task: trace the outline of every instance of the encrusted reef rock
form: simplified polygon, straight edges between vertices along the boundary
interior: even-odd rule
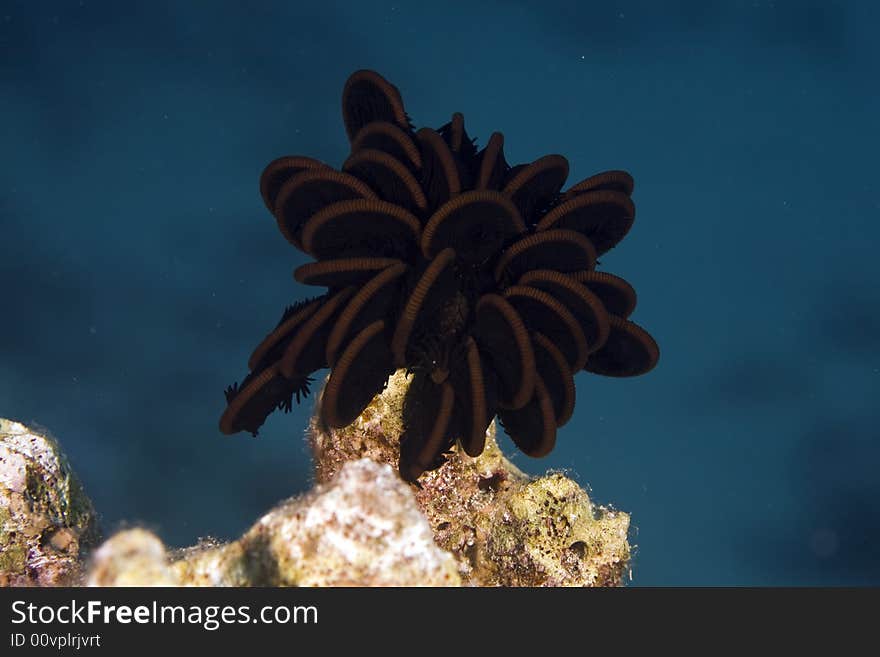
[[[442,467],[421,476],[416,497],[433,530],[437,544],[455,556],[464,582],[473,585],[538,586],[613,586],[622,584],[631,554],[628,542],[629,514],[593,505],[587,493],[573,480],[557,472],[532,480],[505,458],[495,442],[495,423],[488,430],[485,452],[474,459],[456,450]],[[392,375],[384,392],[376,397],[353,424],[340,430],[321,426],[316,413],[310,428],[310,440],[315,457],[317,481],[328,481],[350,460],[362,457],[397,464],[403,400],[409,379],[402,370]]]
[[[169,554],[156,536],[142,529],[127,530],[112,537],[96,551],[87,581],[91,585],[222,585],[374,586],[461,585],[454,558],[435,544],[430,527],[416,503],[411,491],[388,465],[362,459],[345,464],[334,479],[302,497],[284,502],[261,518],[240,540],[227,544],[209,543]]]
[[[79,575],[81,551],[97,539],[96,515],[92,505],[55,440],[45,431],[27,427],[20,423],[0,418],[0,585],[24,586],[31,585],[62,585],[74,582]]]
[[[165,546],[159,538],[145,529],[137,528],[118,532],[100,546],[93,554],[87,584],[99,586],[173,586],[181,582],[171,568]]]
[[[494,424],[489,427],[485,451],[475,459],[454,450],[442,468],[423,474],[417,487],[404,482],[397,472],[402,404],[409,378],[399,371],[352,425],[338,431],[320,426],[316,412],[308,434],[314,454],[317,484],[308,494],[281,503],[258,520],[240,539],[226,544],[207,539],[187,549],[169,550],[155,534],[141,528],[117,532],[83,560],[82,552],[97,536],[94,511],[53,438],[16,423],[0,420],[0,585],[49,585],[76,583],[101,586],[189,585],[202,586],[415,586],[613,586],[622,584],[630,558],[628,514],[595,505],[578,483],[558,472],[531,479],[506,459],[496,444]]]

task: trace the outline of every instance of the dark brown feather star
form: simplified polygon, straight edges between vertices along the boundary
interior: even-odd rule
[[[284,238],[316,260],[293,272],[298,282],[327,288],[326,294],[286,308],[278,324],[254,350],[244,382],[228,387],[220,429],[225,433],[256,431],[275,408],[287,410],[309,392],[310,375],[321,368],[331,368],[321,404],[321,419],[333,428],[352,424],[398,367],[414,374],[404,404],[405,431],[401,441],[400,473],[410,481],[441,465],[456,442],[471,457],[483,452],[487,427],[496,415],[517,446],[529,456],[545,456],[554,446],[557,429],[571,417],[575,402],[574,373],[583,370],[607,376],[635,376],[651,370],[659,360],[659,347],[646,331],[628,319],[635,306],[635,290],[622,278],[595,270],[596,258],[618,244],[634,223],[633,179],[624,171],[603,171],[561,192],[569,172],[566,158],[549,154],[529,164],[509,166],[504,157],[502,134],[495,132],[481,151],[466,133],[461,113],[437,130],[412,128],[398,89],[375,72],[363,70],[352,74],[343,90],[342,113],[352,152],[339,171],[309,157],[281,157],[268,165],[261,178],[260,191]]]

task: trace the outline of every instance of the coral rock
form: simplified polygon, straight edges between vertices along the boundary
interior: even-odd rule
[[[495,442],[495,424],[489,425],[484,451],[473,459],[454,447],[443,466],[423,474],[416,485],[405,483],[397,472],[403,401],[411,377],[399,370],[352,424],[339,430],[322,426],[316,411],[309,430],[318,483],[310,493],[281,503],[258,520],[240,539],[226,544],[207,539],[185,550],[168,550],[157,536],[141,528],[117,533],[92,553],[84,583],[103,586],[183,585],[188,586],[460,586],[620,586],[629,564],[628,514],[596,505],[575,481],[557,472],[531,479],[506,459]],[[80,570],[80,551],[96,537],[94,512],[53,439],[19,424],[0,420],[0,575],[2,583],[47,585],[75,583]]]
[[[56,441],[45,430],[38,430],[10,420],[0,419],[0,585],[22,586],[31,585],[62,585],[72,583],[78,575],[80,552],[97,539],[97,527],[95,511]]]
[[[487,430],[486,447],[478,457],[471,458],[455,447],[444,465],[419,477],[416,499],[434,531],[436,543],[455,556],[462,579],[468,584],[486,586],[615,586],[623,583],[631,552],[627,537],[630,518],[626,513],[593,504],[588,495],[574,480],[556,472],[532,480],[503,456],[495,440],[495,423]],[[352,458],[367,457],[396,464],[399,452],[397,445],[403,429],[400,410],[410,377],[400,370],[391,377],[383,393],[377,396],[353,424],[338,430],[320,425],[317,412],[310,428],[310,440],[316,461],[316,472],[320,482],[331,478]]]
[[[263,546],[273,570],[277,571],[279,584],[322,586],[358,585],[363,586],[460,585],[455,560],[435,544],[430,526],[416,504],[413,493],[390,466],[362,459],[345,465],[327,485],[320,487],[305,499],[284,504],[263,517],[243,539],[244,546]]]
[[[103,543],[94,553],[90,570],[86,582],[90,586],[171,586],[179,584],[179,580],[169,565],[165,547],[160,539],[149,531],[142,529],[132,529],[119,532]]]
[[[128,530],[113,536],[96,551],[87,582],[97,585],[332,586],[440,586],[461,584],[454,558],[435,544],[430,526],[418,508],[411,490],[389,466],[364,459],[346,464],[332,481],[301,497],[285,501],[265,515],[239,540],[225,545],[209,542],[169,555],[159,539],[145,530]]]

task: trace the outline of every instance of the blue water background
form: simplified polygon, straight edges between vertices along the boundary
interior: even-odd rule
[[[310,486],[309,457],[302,437],[312,404],[270,418],[258,439],[218,433],[224,386],[244,375],[247,356],[287,303],[312,293],[290,276],[305,259],[280,236],[258,193],[262,166],[280,154],[307,154],[338,166],[348,154],[338,100],[345,77],[358,68],[375,68],[398,86],[415,124],[438,126],[459,110],[481,146],[495,129],[503,132],[509,162],[525,162],[554,151],[569,157],[572,183],[601,169],[627,168],[636,178],[637,221],[628,238],[601,263],[635,284],[640,300],[634,319],[648,328],[663,348],[660,366],[648,376],[624,381],[579,374],[577,409],[550,456],[537,462],[506,448],[529,473],[562,468],[590,487],[596,500],[632,512],[636,585],[880,584],[880,267],[878,263],[880,115],[880,5],[874,2],[797,1],[437,2],[3,2],[0,14],[0,416],[46,425],[59,437],[103,517],[105,531],[142,523],[176,546],[203,536],[234,537],[274,502]]]

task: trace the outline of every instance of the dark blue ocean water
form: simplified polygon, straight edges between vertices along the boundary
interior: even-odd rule
[[[60,438],[110,530],[134,523],[150,526],[172,544],[185,545],[204,535],[233,537],[278,499],[308,488],[310,467],[302,435],[312,404],[270,418],[257,440],[217,432],[225,385],[244,375],[247,356],[287,303],[312,293],[290,276],[304,258],[281,238],[258,193],[258,177],[266,162],[282,154],[307,154],[338,166],[348,153],[339,110],[341,86],[354,69],[375,68],[398,86],[415,124],[438,126],[459,110],[481,146],[493,130],[504,131],[507,160],[521,163],[554,151],[568,156],[573,182],[602,169],[625,168],[636,177],[637,222],[624,242],[602,259],[604,269],[624,275],[640,292],[636,317],[661,343],[661,363],[650,375],[626,381],[579,374],[576,412],[547,459],[513,458],[529,472],[563,468],[591,487],[595,498],[633,513],[636,585],[880,584],[880,267],[878,263],[880,115],[880,11],[875,3],[821,0],[533,2],[13,2],[3,0],[0,14],[0,416],[44,424]]]

